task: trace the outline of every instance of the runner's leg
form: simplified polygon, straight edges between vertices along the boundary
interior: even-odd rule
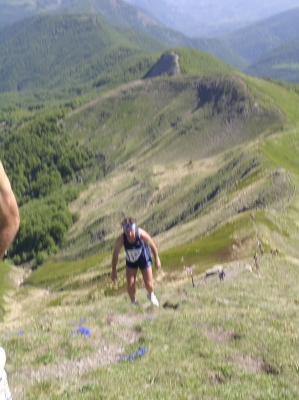
[[[135,299],[136,293],[136,289],[135,285],[137,272],[137,267],[136,269],[132,268],[126,267],[126,273],[127,285],[127,289],[129,296],[132,302],[133,301],[137,299]]]
[[[150,266],[146,268],[141,270],[145,286],[145,287],[149,294],[153,292],[154,288],[153,284],[152,267]]]

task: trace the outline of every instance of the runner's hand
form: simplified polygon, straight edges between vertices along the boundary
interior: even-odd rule
[[[157,257],[156,261],[155,259],[155,264],[157,269],[161,268],[161,262],[159,257]]]
[[[117,272],[116,271],[112,271],[111,276],[111,278],[113,282],[117,280]]]

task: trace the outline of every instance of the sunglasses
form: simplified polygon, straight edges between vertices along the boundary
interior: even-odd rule
[[[131,230],[135,228],[135,223],[131,224],[125,224],[122,226],[124,230]]]

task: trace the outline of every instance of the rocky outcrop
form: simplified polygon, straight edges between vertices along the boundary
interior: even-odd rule
[[[146,78],[151,78],[159,76],[166,74],[169,76],[180,74],[179,56],[175,53],[173,51],[171,52],[163,55],[160,59],[149,72],[145,77]]]

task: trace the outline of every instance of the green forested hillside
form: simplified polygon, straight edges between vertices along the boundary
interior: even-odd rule
[[[4,4],[0,19],[0,25],[8,27],[11,21],[18,21],[30,15],[41,15],[41,13],[68,13],[89,15],[91,19],[99,15],[109,22],[118,26],[128,27],[156,38],[167,46],[174,47],[185,47],[199,49],[213,55],[245,72],[249,64],[254,62],[265,53],[283,44],[298,38],[298,26],[299,8],[282,13],[219,38],[200,38],[188,37],[181,33],[166,27],[155,19],[152,15],[120,0],[100,0],[96,2],[79,0],[57,2],[53,0],[42,0],[32,3],[25,0],[13,4]],[[68,59],[63,63],[59,58],[59,65],[67,70],[66,75],[62,77],[58,76],[57,80],[51,81],[50,68],[54,66],[50,63],[48,70],[50,82],[46,79],[44,83],[49,86],[59,84],[59,80],[70,82],[70,74],[81,81],[85,82],[86,74],[83,78],[80,72],[80,63],[76,70],[67,66]],[[17,83],[15,78],[8,77],[6,87],[23,88],[30,86],[30,78],[26,78],[22,81]],[[91,77],[102,68],[98,64],[94,55],[90,60],[89,70],[85,72]],[[85,31],[86,39],[86,52],[83,57],[89,57],[88,49],[95,38],[87,37],[95,33]],[[18,30],[19,24],[15,29],[6,31],[6,27],[1,34],[0,43],[6,38],[14,37],[14,30]],[[12,74],[16,74],[20,71],[15,69],[9,61],[6,65],[6,71],[12,66]],[[28,55],[25,59],[26,68],[35,61]],[[127,54],[133,54],[133,49],[125,47]],[[82,93],[87,89],[77,86],[76,90]],[[17,64],[18,55],[13,56],[12,62]],[[124,47],[118,56],[125,58]],[[280,69],[280,75],[284,80],[284,69]],[[106,78],[102,77],[99,82],[106,82]],[[15,43],[11,41],[9,47],[13,48]],[[64,42],[64,46],[69,46],[71,42]],[[72,54],[71,59],[76,62],[76,57]],[[43,38],[46,44],[50,38]],[[9,59],[9,51],[4,52]],[[99,49],[100,42],[94,48]],[[45,50],[40,56],[45,56]],[[109,64],[106,57],[104,62]],[[83,30],[91,28],[82,27]],[[37,30],[36,37],[40,34]],[[42,98],[47,95],[41,94]],[[39,78],[42,79],[43,72]],[[127,65],[121,68],[126,69]],[[113,58],[117,57],[114,53]]]
[[[1,78],[0,91],[20,91],[26,89],[46,88],[51,89],[92,83],[98,85],[109,82],[109,72],[113,67],[115,71],[118,65],[122,65],[121,75],[128,74],[128,79],[139,78],[144,66],[140,60],[140,70],[135,70],[129,71],[129,66],[125,67],[125,62],[131,57],[151,52],[160,51],[166,47],[149,36],[135,33],[128,29],[112,27],[99,17],[67,15],[45,15],[26,20],[4,29],[0,47],[0,72]],[[120,76],[119,82],[127,80]]]
[[[21,224],[18,234],[10,251],[11,256],[17,264],[35,258],[41,260],[42,254],[57,252],[57,246],[60,242],[77,217],[69,211],[68,204],[78,196],[80,190],[72,185],[65,185],[75,179],[76,174],[85,167],[93,164],[93,153],[88,151],[85,147],[70,146],[67,136],[62,137],[58,119],[62,114],[56,112],[25,124],[21,127],[13,129],[9,135],[3,137],[0,149],[0,158],[12,183],[14,191],[21,209]]]
[[[92,17],[98,15],[102,16],[106,20],[115,25],[128,27],[156,38],[163,43],[172,47],[182,46],[199,49],[207,52],[239,68],[243,68],[245,65],[244,60],[234,51],[230,48],[222,41],[217,39],[202,38],[190,38],[179,32],[164,26],[156,20],[149,14],[119,0],[100,0],[96,2],[82,0],[57,2],[53,0],[42,0],[31,3],[25,0],[13,5],[7,6],[6,14],[0,17],[0,27],[2,19],[4,25],[6,19],[10,20],[16,17],[15,21],[19,19],[20,9],[24,12],[21,18],[25,18],[29,12],[37,15],[43,12],[72,13],[79,14],[83,13]]]
[[[248,73],[253,75],[262,77],[267,78],[271,78],[277,80],[283,80],[287,82],[294,83],[299,83],[299,39],[291,42],[286,43],[266,53],[261,57],[247,69]]]

